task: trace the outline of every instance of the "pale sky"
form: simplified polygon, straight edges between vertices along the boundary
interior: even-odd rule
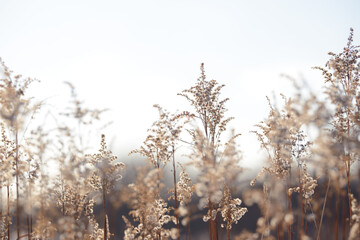
[[[157,112],[151,105],[159,104],[171,111],[187,109],[186,101],[175,94],[194,85],[199,74],[200,63],[204,62],[207,76],[225,85],[222,97],[229,97],[227,116],[233,116],[237,119],[230,125],[243,135],[239,140],[247,165],[258,158],[258,144],[255,137],[249,131],[256,129],[252,126],[267,117],[268,108],[265,96],[280,93],[289,93],[291,84],[279,76],[283,72],[295,77],[304,76],[315,91],[319,91],[323,81],[319,72],[312,70],[311,66],[325,66],[328,51],[340,52],[346,44],[350,27],[354,28],[354,44],[360,44],[360,1],[342,1],[286,0],[281,1],[257,0],[239,1],[162,0],[103,1],[76,0],[68,1],[0,0],[0,56],[14,72],[41,80],[37,85],[36,98],[41,99],[48,98],[49,104],[61,108],[65,103],[62,96],[68,96],[68,88],[62,83],[67,80],[75,85],[80,96],[88,107],[112,109],[103,121],[114,121],[113,125],[105,132],[109,138],[117,137],[112,146],[118,153],[125,153],[140,146],[146,135],[146,131],[157,118]]]

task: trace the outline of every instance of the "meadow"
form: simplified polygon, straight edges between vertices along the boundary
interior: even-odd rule
[[[109,149],[105,135],[97,135],[98,149],[90,148],[88,144],[92,129],[101,124],[104,111],[90,108],[80,99],[74,86],[67,82],[71,93],[69,106],[58,113],[47,113],[57,120],[55,125],[47,126],[46,122],[36,125],[34,120],[43,117],[40,113],[45,103],[28,94],[28,90],[37,80],[14,74],[1,59],[0,100],[1,135],[0,148],[0,239],[97,239],[148,239],[208,239],[212,240],[273,239],[346,239],[353,240],[360,239],[360,208],[359,204],[360,176],[360,46],[354,45],[352,28],[342,53],[329,53],[329,59],[322,67],[313,67],[322,73],[324,97],[310,91],[305,84],[289,77],[293,83],[296,94],[290,96],[280,95],[280,102],[267,97],[269,112],[264,114],[264,120],[254,124],[254,128],[245,130],[253,133],[266,156],[265,165],[244,186],[240,180],[247,170],[240,163],[244,161],[238,141],[242,133],[228,127],[233,118],[226,115],[228,98],[221,95],[225,85],[207,78],[204,64],[200,64],[200,75],[193,85],[179,92],[178,97],[190,104],[192,108],[172,113],[159,105],[153,105],[159,116],[148,129],[148,135],[141,145],[129,153],[133,157],[145,160],[136,168],[129,168]],[[179,152],[180,147],[187,148],[186,162]],[[189,175],[189,169],[195,169],[197,174]]]

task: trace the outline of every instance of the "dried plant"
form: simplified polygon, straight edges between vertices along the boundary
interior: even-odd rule
[[[216,80],[207,81],[203,64],[200,65],[201,74],[195,85],[177,95],[184,96],[195,110],[194,116],[201,121],[203,132],[198,128],[189,131],[193,139],[193,152],[190,156],[192,163],[198,168],[200,173],[196,185],[196,194],[200,197],[199,208],[208,208],[207,214],[203,218],[204,221],[209,221],[210,239],[218,239],[218,233],[216,224],[217,218],[218,206],[223,196],[223,189],[224,185],[235,179],[240,171],[238,164],[239,160],[238,151],[235,147],[234,140],[238,135],[234,135],[230,141],[221,148],[221,134],[225,131],[228,124],[233,118],[225,118],[226,109],[225,104],[229,99],[227,98],[220,100],[221,89],[226,85],[219,85]]]
[[[343,166],[340,170],[345,172],[347,180],[347,190],[349,209],[349,217],[351,220],[351,199],[350,201],[351,189],[350,183],[351,179],[351,166],[359,157],[357,151],[351,151],[351,147],[349,141],[354,135],[357,136],[359,131],[358,125],[360,97],[360,55],[359,50],[360,46],[353,46],[353,29],[351,28],[347,44],[341,53],[337,54],[330,52],[331,59],[326,63],[326,68],[317,67],[315,68],[321,70],[325,79],[326,87],[326,93],[328,96],[334,109],[333,118],[331,122],[334,140],[343,145],[343,152],[338,161],[340,161]]]
[[[350,195],[351,203],[352,217],[351,221],[353,221],[353,224],[350,230],[349,236],[349,240],[354,240],[360,236],[360,207],[357,200],[356,199],[353,195],[353,194]]]
[[[0,79],[0,115],[2,120],[14,135],[15,149],[14,158],[16,189],[16,219],[17,237],[20,238],[20,223],[21,207],[19,202],[20,200],[20,172],[22,172],[23,162],[20,157],[19,148],[20,150],[19,136],[20,132],[25,128],[25,123],[28,119],[29,115],[33,115],[39,108],[41,104],[38,103],[34,104],[30,101],[31,99],[25,95],[27,89],[34,79],[30,78],[24,78],[20,75],[13,75],[13,73],[0,58],[0,66],[3,71],[3,73]]]
[[[193,86],[186,90],[183,90],[181,93],[177,94],[184,97],[188,100],[195,110],[194,116],[200,120],[202,124],[204,131],[209,143],[216,147],[220,142],[220,136],[226,129],[227,124],[234,118],[231,117],[226,119],[224,115],[226,111],[225,104],[230,98],[226,98],[222,100],[219,99],[221,90],[225,85],[219,85],[216,80],[207,81],[204,68],[203,62],[200,67],[201,73],[200,77],[198,78],[195,86]]]
[[[178,213],[183,219],[181,222],[183,226],[187,226],[189,233],[190,225],[190,219],[191,215],[189,207],[190,202],[191,204],[192,196],[195,190],[195,186],[193,184],[191,179],[186,171],[185,167],[179,163],[179,164],[181,168],[182,169],[180,173],[179,180],[176,184],[177,194],[176,196],[180,206],[179,207],[176,211],[178,211]],[[170,191],[174,191],[173,189]],[[172,196],[175,197],[175,195]]]
[[[125,233],[124,239],[128,240],[133,239],[169,239],[170,236],[175,240],[178,236],[177,230],[173,231],[164,228],[164,225],[175,219],[168,215],[169,209],[167,208],[167,204],[163,199],[159,198],[157,193],[158,189],[158,178],[160,169],[154,169],[149,171],[145,168],[139,171],[136,183],[128,185],[132,191],[132,195],[130,203],[132,209],[129,214],[137,224],[135,227],[124,215],[123,218],[127,226]]]
[[[193,116],[193,115],[185,111],[179,114],[171,114],[167,111],[158,105],[153,106],[158,109],[159,115],[159,119],[153,123],[152,128],[148,130],[149,134],[140,149],[131,152],[129,154],[138,153],[146,157],[149,162],[154,165],[155,168],[159,169],[162,162],[164,167],[172,158],[173,173],[174,191],[173,189],[175,204],[175,213],[178,236],[180,236],[180,232],[178,210],[177,183],[176,185],[176,167],[175,154],[179,140],[180,135],[182,131],[183,127]],[[159,182],[160,182],[160,177],[158,178]]]
[[[112,154],[112,152],[108,150],[106,144],[105,139],[105,135],[101,135],[101,146],[99,150],[99,153],[91,155],[87,155],[88,158],[94,169],[89,179],[91,185],[95,191],[99,191],[102,195],[104,215],[104,240],[109,238],[107,231],[108,226],[107,219],[106,203],[106,199],[107,194],[109,194],[115,183],[121,179],[120,171],[125,168],[125,164],[121,162],[115,164],[115,160],[118,158]]]
[[[224,188],[224,196],[222,200],[219,205],[219,210],[223,219],[226,225],[222,224],[221,226],[226,228],[227,230],[227,239],[230,240],[230,231],[232,227],[233,224],[237,224],[239,220],[243,217],[248,210],[244,207],[240,207],[242,201],[238,198],[233,199],[231,195],[230,190],[226,185]]]
[[[0,60],[0,230],[0,239],[77,239],[94,240],[117,239],[119,227],[109,223],[109,219],[116,221],[111,213],[112,201],[117,201],[115,206],[128,211],[123,215],[124,239],[190,239],[197,230],[197,219],[209,222],[209,240],[230,239],[232,234],[235,239],[304,239],[359,239],[360,231],[359,188],[360,165],[360,60],[359,46],[353,44],[353,30],[351,29],[347,44],[341,53],[329,53],[330,59],[324,67],[315,67],[322,72],[325,79],[325,94],[327,98],[323,100],[293,79],[296,94],[289,98],[281,95],[283,100],[279,106],[268,101],[270,110],[268,116],[256,126],[254,133],[258,138],[261,148],[266,154],[265,165],[246,188],[239,184],[245,170],[240,166],[243,156],[236,141],[239,136],[233,129],[227,142],[223,136],[231,119],[225,117],[227,98],[221,99],[223,86],[215,80],[208,80],[202,63],[200,67],[200,76],[194,85],[180,93],[190,104],[193,110],[173,114],[158,105],[154,105],[160,117],[153,123],[143,144],[140,148],[131,152],[141,154],[151,165],[138,169],[135,181],[119,194],[113,194],[120,186],[120,178],[135,175],[129,170],[122,172],[124,166],[108,148],[104,135],[101,135],[100,150],[94,154],[89,142],[94,139],[91,133],[104,111],[85,106],[71,83],[66,83],[71,89],[70,104],[65,110],[58,113],[49,111],[40,127],[30,124],[43,103],[36,103],[27,90],[34,80],[16,75]],[[178,164],[180,143],[189,147],[187,164]],[[166,171],[169,162],[172,166],[173,189],[160,190],[168,186]],[[196,170],[196,178],[190,179],[191,166]],[[49,116],[53,116],[54,124],[49,124]],[[245,228],[235,225],[241,220]],[[356,163],[359,172],[356,178]],[[182,169],[177,174],[177,166]]]

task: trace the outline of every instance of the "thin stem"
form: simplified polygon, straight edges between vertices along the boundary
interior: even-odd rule
[[[300,208],[299,225],[299,229],[298,233],[299,235],[299,239],[300,239],[304,231],[304,219],[303,214],[304,210],[303,201],[303,193],[302,189],[301,174],[301,170],[299,167],[299,180],[300,192],[299,196],[300,204]]]
[[[277,239],[280,240],[281,240],[280,235],[280,225],[278,225],[277,228]]]
[[[18,164],[19,160],[18,151],[18,131],[16,130],[15,136],[15,140],[16,148],[15,155],[16,173],[16,207],[17,229],[17,237],[19,240],[20,236],[20,212],[19,195],[19,168]]]
[[[227,212],[227,218],[228,220],[226,228],[227,228],[227,240],[230,240],[230,235],[231,237],[230,232],[231,228],[230,230],[231,218],[231,213],[230,208]]]
[[[29,240],[30,238],[30,221],[29,216],[28,214],[26,219],[27,225],[27,231],[28,233],[27,232],[28,238]]]
[[[105,186],[102,186],[103,194],[103,203],[104,219],[104,240],[107,240],[107,219],[106,215],[107,217],[106,206],[106,195]]]
[[[288,203],[288,211],[291,212],[292,212],[292,196],[288,194],[286,194]],[[292,240],[292,223],[290,223],[288,227],[288,238],[291,240]],[[292,184],[291,183],[292,174],[291,173],[291,169],[290,167],[289,176],[289,184],[288,189],[290,188]]]
[[[179,224],[178,207],[177,191],[176,180],[176,174],[175,157],[175,149],[173,145],[172,147],[173,165],[173,171],[174,189],[175,207],[175,211],[176,223],[178,234],[177,239],[179,240],[180,238],[180,229]]]
[[[342,193],[342,199],[343,197],[342,202],[342,239],[345,240],[346,238],[346,195],[344,191],[346,190],[343,190]]]
[[[33,230],[32,223],[33,223],[32,218],[32,212],[30,215],[30,232],[32,235]],[[30,237],[31,240],[31,235]]]
[[[2,199],[2,184],[0,183],[1,184],[0,189],[0,217],[4,216],[3,215],[2,210],[3,206]]]
[[[217,240],[217,231],[215,222],[212,218],[211,216],[209,223],[210,239],[211,240]],[[209,207],[210,213],[212,213],[213,207],[213,205],[211,201],[209,199]]]
[[[339,232],[339,209],[340,197],[340,193],[341,192],[337,191],[336,196],[336,208],[335,225],[335,240],[338,240]]]
[[[8,181],[7,188],[7,218],[8,216],[7,223],[7,227],[8,239],[10,240],[10,194],[9,183]]]
[[[27,227],[29,239],[32,237],[30,237],[32,232],[30,224],[31,224],[31,220],[32,216],[31,218],[32,206],[31,197],[32,191],[31,193],[32,188],[31,183],[31,177],[30,170],[31,166],[30,165],[30,161],[29,164],[29,171],[28,176],[29,180],[29,184],[28,197],[27,195],[28,199],[28,203],[27,203],[29,207],[30,211],[30,214],[27,214]]]
[[[317,225],[315,217],[313,220],[316,230],[318,230],[318,226]],[[313,211],[311,203],[310,204],[310,209],[313,215],[315,215]]]
[[[187,225],[188,231],[188,240],[191,240],[190,227],[190,221]]]
[[[330,175],[328,178],[327,190],[326,191],[323,207],[321,215],[319,227],[317,236],[317,240],[321,239],[320,238],[321,230],[323,219],[324,214],[325,210],[325,208],[327,200],[327,196],[329,191],[330,183]]]
[[[351,222],[352,217],[351,200],[350,196],[351,194],[350,178],[351,162],[350,154],[346,154],[347,158],[347,162],[346,164],[348,165],[347,170],[347,185],[348,195],[349,213],[349,219],[350,229],[352,225],[352,220]],[[350,112],[348,108],[347,130],[347,137],[350,138],[350,121],[349,116],[350,118]],[[350,81],[351,83],[349,73],[348,75],[349,83]]]

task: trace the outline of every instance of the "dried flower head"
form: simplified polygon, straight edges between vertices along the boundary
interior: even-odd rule
[[[117,160],[117,156],[112,155],[111,151],[107,149],[107,147],[105,139],[105,135],[101,135],[101,146],[98,154],[87,155],[88,160],[94,168],[94,171],[91,176],[89,181],[92,186],[95,190],[103,191],[103,188],[108,194],[114,185],[114,184],[122,178],[121,174],[121,170],[125,169],[125,164],[121,162],[114,162]]]
[[[248,209],[244,207],[240,207],[242,201],[238,198],[233,199],[231,195],[230,190],[226,185],[224,188],[224,196],[221,202],[220,201],[220,206],[219,210],[223,219],[225,223],[225,225],[221,225],[222,227],[226,227],[227,231],[231,229],[233,224],[237,224],[239,220],[243,217],[248,210]]]
[[[196,114],[194,114],[195,117],[201,120],[205,134],[208,139],[209,143],[215,146],[219,144],[221,135],[226,129],[227,123],[234,118],[225,118],[224,115],[226,111],[225,104],[230,98],[226,98],[222,100],[219,99],[221,90],[225,85],[219,85],[216,80],[207,80],[205,75],[204,64],[202,63],[200,67],[201,74],[197,81],[196,85],[184,90],[180,93],[178,95],[185,97],[195,109]]]

